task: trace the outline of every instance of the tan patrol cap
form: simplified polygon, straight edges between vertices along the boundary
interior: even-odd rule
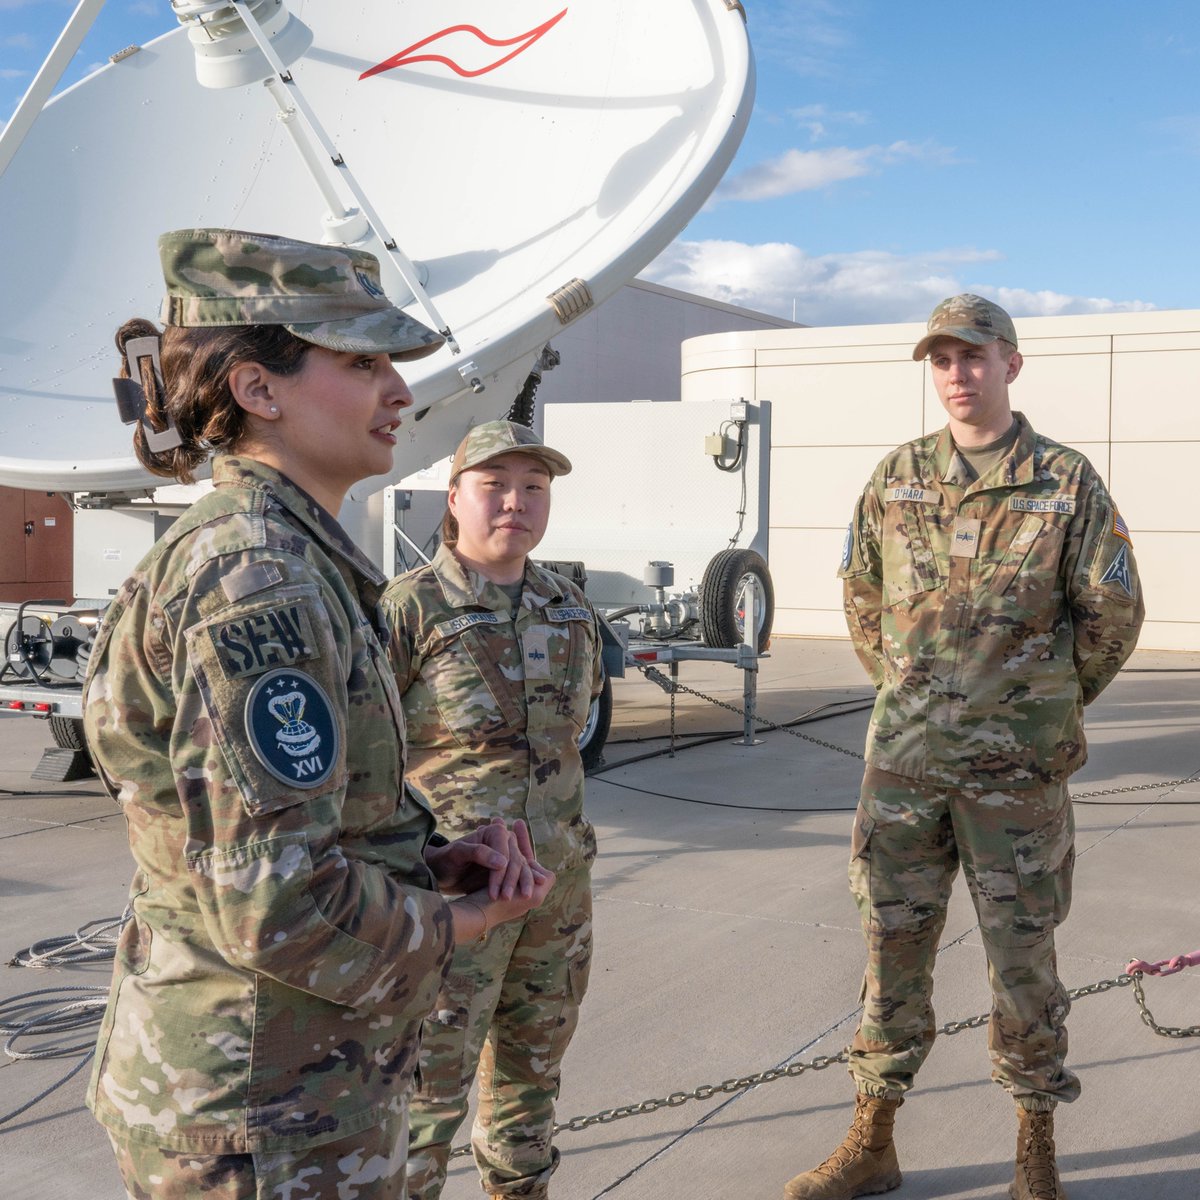
[[[950,337],[981,346],[999,339],[1005,340],[1015,347],[1018,343],[1013,322],[1005,310],[985,298],[971,294],[961,294],[942,301],[935,307],[928,320],[926,336],[919,341],[913,351],[912,358],[918,362],[925,358],[933,341],[940,337]]]
[[[451,484],[464,471],[506,454],[515,452],[529,455],[542,461],[553,476],[569,474],[573,467],[566,456],[544,445],[536,433],[526,426],[505,420],[497,420],[474,426],[461,441],[454,455],[450,473]]]
[[[378,259],[372,254],[345,246],[309,243],[281,237],[226,229],[201,228],[171,231],[159,237],[159,249],[167,290],[160,316],[165,324],[184,327],[258,325],[280,325],[304,341],[335,351],[386,354],[397,360],[413,360],[431,353],[443,344],[444,338],[391,303],[382,286]]]

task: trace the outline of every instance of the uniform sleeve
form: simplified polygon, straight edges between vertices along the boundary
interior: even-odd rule
[[[380,608],[388,631],[387,652],[398,690],[402,696],[420,673],[421,660],[416,650],[416,633],[411,619],[406,616],[405,607],[400,598],[390,590],[383,595]]]
[[[376,853],[362,830],[344,831],[343,810],[350,773],[378,778],[381,797],[398,796],[400,737],[372,642],[363,642],[362,628],[312,568],[299,561],[277,586],[213,608],[196,602],[221,587],[212,565],[198,574],[178,637],[173,690],[178,698],[170,756],[190,830],[185,862],[208,933],[218,952],[232,964],[336,1003],[411,1018],[431,1008],[452,948],[452,927],[446,903],[426,882],[420,851],[425,823],[381,822],[390,849]],[[346,760],[353,685],[356,754],[368,761]],[[412,845],[408,860],[395,852],[399,841]]]
[[[1069,536],[1066,570],[1067,591],[1074,630],[1074,660],[1085,706],[1090,703],[1110,684],[1135,647],[1144,617],[1144,602],[1130,535],[1118,511],[1100,480],[1096,478],[1086,493]]]
[[[846,620],[854,649],[878,691],[885,679],[881,625],[882,603],[882,567],[880,547],[880,506],[874,489],[869,483],[857,502],[845,539],[838,575],[843,580],[843,598]]]

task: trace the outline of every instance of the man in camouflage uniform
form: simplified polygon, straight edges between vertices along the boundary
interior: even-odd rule
[[[527,821],[539,862],[556,872],[557,883],[545,903],[525,919],[496,929],[478,947],[460,947],[422,1036],[418,1089],[411,1110],[409,1185],[412,1200],[436,1200],[442,1189],[453,1135],[464,1118],[478,1063],[480,1097],[472,1144],[484,1191],[493,1196],[543,1198],[559,1156],[550,1139],[561,1066],[587,984],[592,948],[590,865],[597,851],[593,830],[583,813],[584,777],[577,740],[602,681],[595,615],[577,586],[523,557],[545,530],[551,477],[568,473],[571,463],[522,426],[501,420],[474,427],[457,450],[451,469],[451,508],[468,484],[504,490],[493,510],[494,522],[514,521],[525,527],[523,540],[485,562],[466,520],[444,522],[443,543],[431,564],[393,580],[382,603],[391,631],[390,650],[407,722],[409,754],[406,784],[437,816],[439,834],[451,835],[494,816]],[[520,483],[524,472],[545,495],[523,498]]]
[[[385,581],[324,507],[280,471],[250,456],[219,452],[212,469],[215,488],[178,519],[123,585],[106,613],[92,652],[83,703],[88,742],[105,787],[124,809],[136,868],[87,1102],[111,1136],[130,1196],[137,1200],[259,1196],[403,1197],[407,1102],[415,1069],[420,1021],[430,1011],[449,964],[457,920],[424,858],[434,818],[402,790],[403,722],[377,609]],[[174,324],[273,325],[303,318],[292,333],[321,347],[356,345],[350,364],[369,355],[383,411],[398,413],[408,389],[377,360],[437,348],[438,337],[391,306],[378,286],[378,261],[350,250],[225,231],[187,230],[159,242],[169,290],[164,316]],[[207,450],[172,422],[165,449]],[[290,387],[287,419],[304,421],[303,405],[322,401]],[[228,387],[211,407],[237,403]],[[352,435],[372,448],[366,427]],[[431,866],[453,853],[429,854]]]
[[[891,1133],[894,1115],[933,1043],[932,970],[954,875],[961,861],[978,915],[994,995],[988,1040],[994,1078],[1015,1097],[1019,1123],[1016,1176],[1009,1193],[1018,1200],[1063,1200],[1053,1146],[1053,1108],[1079,1095],[1079,1080],[1064,1066],[1068,996],[1055,971],[1054,932],[1069,909],[1075,829],[1065,780],[1086,761],[1082,711],[1111,681],[1135,646],[1144,610],[1129,534],[1094,467],[1083,456],[1036,433],[1009,405],[1008,387],[1023,366],[1013,323],[1001,308],[977,296],[960,295],[938,304],[912,357],[930,359],[933,381],[950,420],[945,429],[899,447],[878,466],[856,505],[841,562],[847,620],[855,648],[878,691],[867,741],[867,763],[853,837],[850,877],[868,947],[862,1017],[850,1053],[859,1099],[849,1135],[828,1160],[786,1185],[788,1200],[834,1200],[888,1191],[902,1182]]]

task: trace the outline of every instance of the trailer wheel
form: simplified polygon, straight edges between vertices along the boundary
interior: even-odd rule
[[[84,735],[82,719],[65,717],[51,716],[49,720],[51,734],[56,745],[61,748],[86,751],[87,747]]]
[[[700,620],[702,641],[708,646],[718,648],[734,648],[744,640],[745,596],[748,581],[753,578],[759,595],[758,630],[757,647],[760,653],[767,649],[773,624],[774,608],[773,586],[766,562],[755,552],[742,549],[727,549],[716,554],[706,567],[700,587]]]
[[[601,693],[591,704],[583,730],[578,739],[578,744],[584,769],[590,771],[600,764],[604,745],[607,739],[611,723],[613,700],[611,679],[603,668],[603,683]]]

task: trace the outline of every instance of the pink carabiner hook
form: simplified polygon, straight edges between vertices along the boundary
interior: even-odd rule
[[[1189,954],[1181,955],[1154,963],[1148,963],[1140,959],[1129,962],[1124,970],[1130,975],[1138,973],[1159,976],[1164,976],[1177,973],[1187,967],[1200,966],[1200,949]]]

